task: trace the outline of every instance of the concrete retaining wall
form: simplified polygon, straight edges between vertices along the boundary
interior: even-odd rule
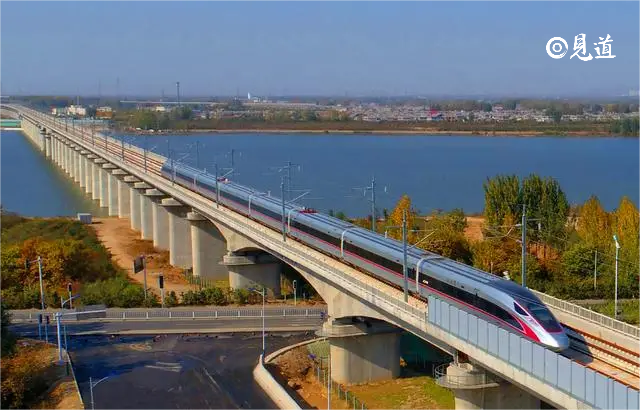
[[[263,356],[261,355],[258,363],[253,372],[254,379],[267,395],[276,405],[279,409],[302,409],[299,405],[273,377],[269,371],[263,366]]]
[[[271,399],[279,409],[302,409],[299,405],[275,379],[267,369],[265,368],[263,363],[269,363],[282,354],[295,348],[316,342],[320,340],[324,340],[324,338],[320,338],[298,343],[278,350],[270,354],[263,361],[263,357],[261,354],[259,362],[253,371],[254,379]]]

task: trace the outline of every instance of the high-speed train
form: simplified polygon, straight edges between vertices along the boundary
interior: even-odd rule
[[[282,200],[233,182],[225,178],[219,178],[183,164],[176,164],[167,160],[161,170],[163,176],[214,201],[218,198],[220,204],[278,231],[283,229],[283,208],[285,215],[285,231],[287,236],[351,265],[396,287],[403,288],[404,281],[402,260],[403,256],[402,243],[385,237],[336,218],[321,214],[313,210],[291,203],[283,205]],[[507,330],[513,332],[556,351],[562,351],[569,346],[568,338],[562,327],[547,308],[532,292],[510,281],[427,251],[413,248],[407,251],[409,290],[413,295],[426,299],[429,293],[437,295],[451,303]]]

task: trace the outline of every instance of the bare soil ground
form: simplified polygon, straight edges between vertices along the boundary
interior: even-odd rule
[[[309,358],[306,346],[294,349],[276,358],[273,363],[267,366],[272,373],[281,384],[287,384],[289,392],[295,391],[302,400],[298,400],[301,407],[311,409],[327,409],[327,390],[325,385],[317,380],[314,372],[311,358]],[[345,401],[337,399],[333,393],[331,400],[331,408],[340,409],[347,409]]]
[[[111,218],[95,218],[90,226],[95,229],[96,233],[107,249],[112,253],[114,262],[128,273],[130,278],[142,284],[144,280],[144,272],[133,273],[133,261],[135,257],[144,254],[147,259],[147,286],[159,295],[160,291],[155,275],[160,273],[164,274],[164,284],[165,292],[175,291],[179,298],[180,293],[195,289],[195,286],[189,285],[182,273],[182,269],[173,267],[169,263],[169,252],[155,249],[151,240],[142,240],[139,233],[131,229],[129,219]]]
[[[480,216],[467,216],[466,219],[467,223],[467,227],[464,232],[467,239],[471,241],[480,241],[484,239],[482,232],[482,226],[484,222],[484,217]]]
[[[404,409],[425,408],[440,409],[453,408],[454,404],[452,392],[437,385],[432,378],[403,369],[403,377],[393,380],[348,386],[347,390],[351,391],[368,409]],[[325,383],[318,380],[314,371],[313,363],[306,345],[292,350],[276,358],[273,363],[268,366],[277,379],[290,391],[295,391],[305,403],[300,402],[302,408],[327,409],[327,391]],[[339,398],[334,390],[331,399],[331,408],[342,409],[353,409],[353,404]]]

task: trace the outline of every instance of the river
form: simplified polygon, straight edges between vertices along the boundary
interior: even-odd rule
[[[92,200],[64,171],[51,161],[19,131],[4,131],[0,132],[0,169],[1,173],[0,184],[0,202],[5,209],[27,216],[40,216],[44,217],[63,216],[71,216],[79,212],[88,212],[98,216],[106,216],[109,212],[104,208],[100,208],[97,202]]]
[[[470,213],[482,212],[484,205],[483,184],[487,178],[500,174],[514,174],[524,176],[535,173],[557,179],[571,203],[582,203],[592,195],[597,195],[607,209],[614,209],[625,194],[638,205],[639,143],[633,138],[496,137],[466,136],[445,136],[258,134],[220,134],[147,137],[127,136],[138,145],[166,155],[168,144],[174,158],[196,165],[196,141],[198,145],[200,167],[212,170],[215,161],[222,167],[231,167],[230,150],[234,150],[235,179],[242,183],[279,194],[282,171],[273,168],[285,166],[287,160],[300,165],[292,170],[293,188],[312,191],[302,200],[303,204],[323,210],[342,210],[351,215],[366,215],[371,206],[362,193],[351,188],[368,186],[374,174],[377,182],[377,208],[392,208],[401,195],[407,193],[411,198],[415,207],[422,211],[437,209],[448,210],[459,207]],[[303,192],[293,192],[294,197]]]
[[[423,212],[439,209],[448,210],[458,207],[469,213],[481,212],[484,206],[483,182],[488,178],[502,173],[523,176],[533,173],[557,179],[571,203],[582,203],[592,195],[597,195],[608,210],[616,208],[622,196],[627,195],[637,204],[639,199],[639,140],[634,138],[492,137],[474,136],[328,135],[236,133],[232,134],[206,134],[159,136],[125,136],[126,140],[164,155],[170,149],[174,158],[212,171],[216,162],[220,168],[230,167],[233,148],[234,180],[279,196],[281,177],[286,171],[279,169],[289,161],[297,165],[292,167],[292,198],[312,190],[298,202],[325,211],[329,209],[343,211],[350,215],[363,216],[369,213],[370,204],[361,191],[352,188],[369,186],[373,175],[377,179],[377,209],[392,208],[401,195],[406,193],[412,198],[413,206]],[[72,182],[17,132],[2,132],[2,203],[7,209],[30,215],[72,215],[78,212],[96,212],[100,209]]]

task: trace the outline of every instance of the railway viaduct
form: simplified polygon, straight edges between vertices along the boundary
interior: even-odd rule
[[[73,179],[112,216],[129,219],[132,227],[158,248],[169,250],[171,264],[193,269],[194,275],[218,279],[228,279],[232,287],[263,285],[274,295],[280,294],[280,273],[283,262],[295,269],[317,290],[328,306],[328,320],[319,333],[330,339],[332,378],[341,383],[356,383],[398,377],[400,370],[399,329],[410,331],[455,358],[438,380],[456,393],[456,408],[539,408],[541,400],[557,408],[638,408],[638,386],[617,380],[611,375],[591,370],[584,363],[548,350],[496,327],[431,295],[428,302],[412,298],[405,302],[402,292],[296,241],[283,239],[281,234],[177,184],[159,174],[165,158],[85,128],[76,126],[22,106],[4,104],[3,109],[12,112],[21,119],[23,132],[31,142]],[[616,335],[615,331],[592,324],[600,335]],[[627,344],[632,345],[637,340],[630,338]]]

